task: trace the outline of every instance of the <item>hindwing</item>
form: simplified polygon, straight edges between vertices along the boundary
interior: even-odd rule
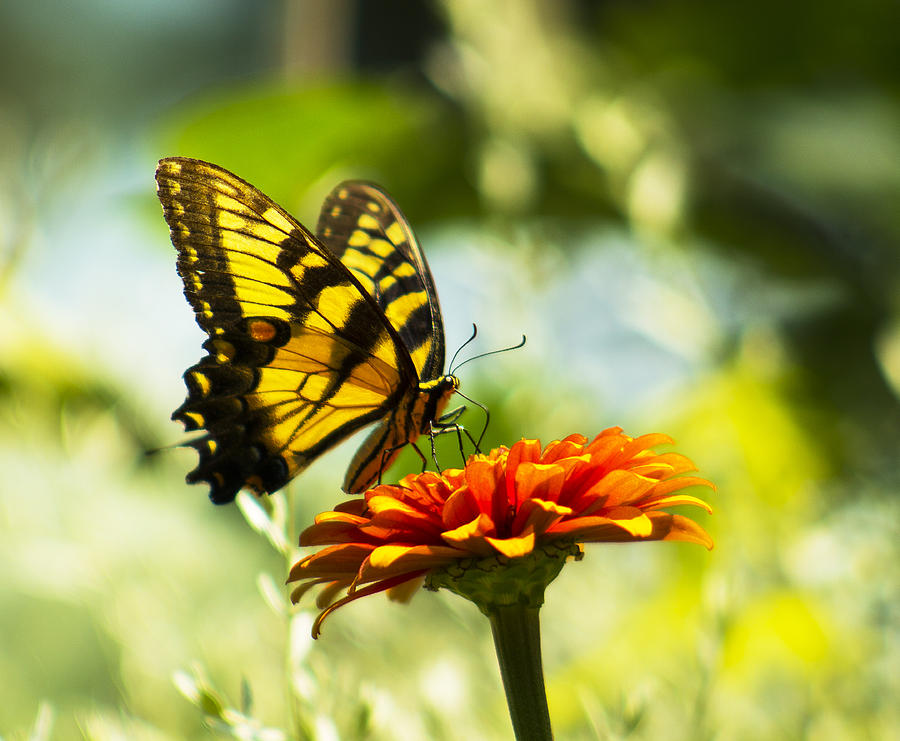
[[[184,373],[189,396],[172,415],[190,430],[205,429],[206,434],[188,443],[199,451],[200,461],[187,480],[209,482],[212,501],[229,502],[243,485],[260,492],[275,492],[320,454],[365,424],[387,417],[419,395],[419,373],[443,364],[443,334],[439,313],[427,324],[417,320],[421,300],[431,314],[434,291],[429,271],[407,225],[396,210],[400,231],[387,225],[391,235],[403,237],[390,245],[417,274],[426,297],[405,303],[376,268],[368,273],[353,262],[362,253],[353,245],[342,251],[331,238],[326,246],[266,195],[221,167],[188,158],[161,159],[157,171],[158,192],[178,256],[178,271],[199,325],[207,333],[206,356]],[[395,279],[403,282],[407,268],[401,268]]]

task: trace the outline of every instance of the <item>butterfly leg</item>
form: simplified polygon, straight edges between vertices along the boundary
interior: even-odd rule
[[[427,467],[427,459],[425,456],[415,443],[409,443],[419,457],[422,463],[422,472],[424,473]],[[434,450],[434,445],[432,439],[432,453]]]
[[[413,449],[422,461],[422,471],[425,472],[427,465],[427,459],[422,452],[414,442],[407,442],[396,446],[383,450],[381,456],[381,461],[376,485],[382,485],[382,474],[393,462],[393,460],[402,449],[408,445]]]
[[[485,415],[485,422],[477,442],[472,439],[470,435],[466,434],[472,442],[477,453],[481,452],[480,446],[483,440],[489,425],[490,417],[488,408],[484,405],[457,390],[455,393],[481,409]],[[452,415],[454,420],[461,413],[457,410],[453,410],[437,420],[439,423],[445,421],[445,417]]]
[[[463,468],[465,467],[466,457],[463,446],[462,433],[465,433],[469,440],[473,442],[471,436],[465,428],[460,425],[454,423],[451,429],[455,429],[458,441],[458,448],[461,456]]]
[[[466,409],[464,405],[448,412],[440,417],[433,423],[433,427],[438,429],[437,434],[441,434],[441,431],[448,430],[456,430],[458,437],[461,433],[465,434],[469,441],[473,446],[475,453],[482,453],[480,445],[486,432],[489,420],[489,413],[486,407],[476,402],[473,402],[485,411],[486,417],[485,424],[477,441],[472,436],[466,427],[459,425],[456,421]],[[460,438],[460,448],[462,451],[462,442]]]
[[[472,445],[475,452],[480,453],[481,451],[477,443],[467,429],[455,421],[465,409],[465,407],[461,407],[443,416],[432,423],[429,433],[432,451],[432,456],[437,464],[434,439],[438,435],[451,432],[455,432],[457,436],[459,449],[462,460],[464,466],[467,457],[464,450],[462,435],[464,434]]]
[[[474,444],[476,451],[481,453],[480,446],[483,440],[489,424],[490,418],[489,411],[486,406],[483,406],[479,404],[479,405],[483,410],[485,414],[485,422],[481,432],[478,439]]]
[[[439,428],[452,427],[466,410],[465,404],[460,406],[443,414],[433,422],[433,426]]]
[[[445,429],[440,427],[434,422],[430,425],[428,433],[430,442],[432,460],[435,464],[436,470],[440,471],[441,469],[440,465],[437,459],[435,444],[435,439],[437,435],[447,431],[449,428]]]

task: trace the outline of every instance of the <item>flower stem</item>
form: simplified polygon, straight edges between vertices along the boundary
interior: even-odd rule
[[[552,732],[543,679],[540,638],[539,608],[517,605],[495,606],[490,609],[489,617],[511,720],[517,741],[552,741]]]

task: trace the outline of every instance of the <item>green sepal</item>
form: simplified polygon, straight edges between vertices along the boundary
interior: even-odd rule
[[[476,604],[482,613],[490,617],[498,607],[517,606],[539,608],[543,603],[545,589],[559,574],[568,559],[581,560],[583,553],[581,546],[572,542],[557,541],[542,546],[523,556],[512,558],[500,555],[490,557],[459,560],[443,568],[430,572],[425,579],[425,588],[434,591],[445,588]]]

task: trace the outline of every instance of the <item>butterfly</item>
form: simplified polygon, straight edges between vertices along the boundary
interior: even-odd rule
[[[323,203],[315,236],[265,194],[224,168],[200,160],[175,157],[160,160],[156,173],[158,194],[177,254],[177,269],[199,325],[208,336],[203,345],[206,355],[184,373],[188,397],[172,416],[189,430],[206,432],[185,444],[199,451],[199,463],[186,477],[188,483],[208,482],[213,503],[229,503],[244,486],[260,494],[278,490],[331,447],[365,425],[378,423],[351,461],[342,488],[356,494],[375,484],[403,447],[423,434],[431,434],[456,413],[440,414],[459,385],[457,377],[443,373],[445,346],[443,323],[431,273],[410,226],[392,199],[379,186],[359,180],[339,184]]]

